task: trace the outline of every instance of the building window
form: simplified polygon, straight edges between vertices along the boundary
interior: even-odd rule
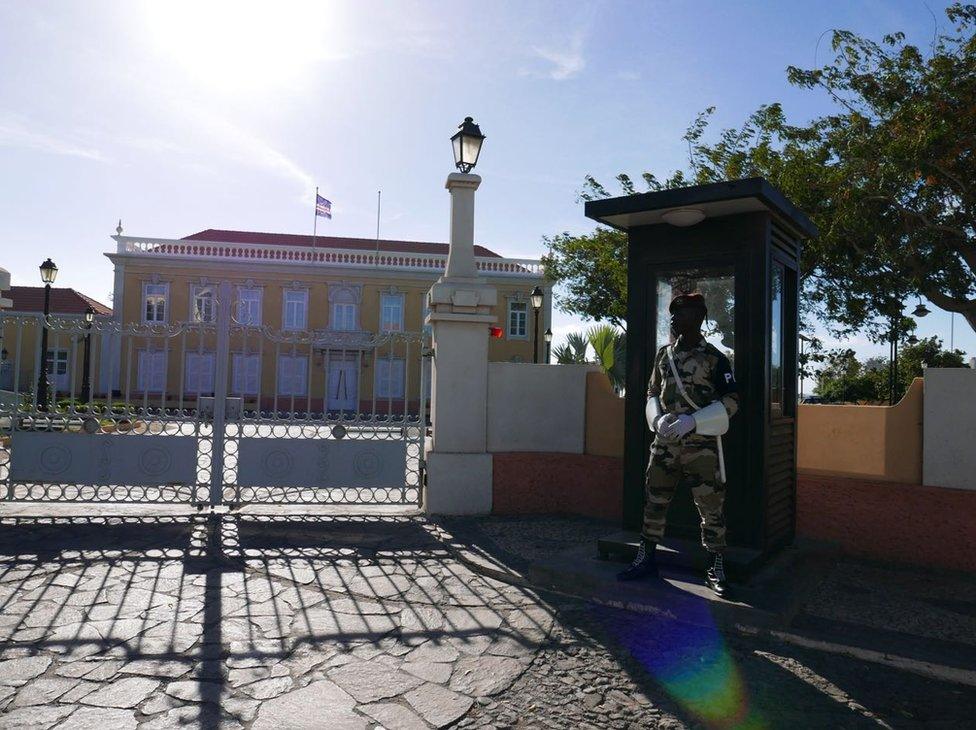
[[[508,310],[508,337],[513,338],[527,338],[527,319],[528,303],[523,301],[509,301]]]
[[[143,296],[144,304],[143,311],[145,323],[166,323],[167,314],[168,284],[160,283],[143,283]]]
[[[216,318],[215,315],[215,301],[213,287],[208,285],[193,286],[191,296],[191,320],[194,322],[214,322]]]
[[[376,397],[381,398],[402,398],[404,394],[404,360],[400,358],[377,358],[376,363]]]
[[[278,357],[277,378],[277,390],[280,395],[293,396],[304,396],[307,392],[307,357],[282,355]]]
[[[166,364],[166,352],[162,350],[155,351],[151,350],[139,350],[138,355],[137,382],[137,390],[142,391],[161,392],[165,387]]]
[[[334,302],[332,308],[332,330],[351,331],[356,330],[357,310],[357,304],[346,302]]]
[[[284,294],[283,315],[283,329],[290,330],[302,330],[307,328],[307,314],[308,294],[308,290],[285,290]]]
[[[188,393],[205,394],[214,393],[214,354],[209,352],[187,352],[186,356],[184,384],[184,391]]]
[[[262,323],[262,290],[259,288],[242,288],[238,289],[237,321],[242,325],[251,326],[260,326]]]
[[[68,365],[69,354],[67,350],[63,349],[56,350],[48,350],[47,368],[50,383],[56,390],[65,391],[69,390]]]
[[[426,323],[427,317],[430,313],[428,303],[428,292],[424,292],[422,295],[422,318],[421,316],[422,331],[428,334],[432,333],[432,325]]]
[[[383,332],[398,331],[403,331],[404,327],[404,298],[403,294],[393,294],[385,293],[381,295],[380,308],[381,312],[380,321],[380,330]]]
[[[232,386],[235,393],[243,395],[256,395],[259,389],[260,367],[260,358],[258,354],[233,354],[233,365]]]

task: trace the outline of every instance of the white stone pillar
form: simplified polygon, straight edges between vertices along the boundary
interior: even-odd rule
[[[445,273],[428,292],[428,315],[425,323],[432,325],[433,357],[431,407],[433,434],[425,446],[427,482],[424,505],[429,514],[477,514],[490,512],[492,500],[492,457],[487,451],[487,402],[489,326],[497,320],[492,312],[497,302],[497,290],[477,275],[473,252],[474,196],[481,181],[478,175],[454,173],[448,177],[446,186],[451,195],[451,226],[449,255]]]

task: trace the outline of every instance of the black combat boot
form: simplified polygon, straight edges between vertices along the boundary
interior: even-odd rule
[[[721,552],[713,552],[714,560],[712,567],[707,570],[706,575],[707,584],[717,595],[721,597],[725,595],[727,591],[727,585],[724,567],[724,558]]]
[[[658,571],[656,561],[656,543],[652,541],[641,538],[636,557],[629,567],[618,574],[616,578],[620,581],[626,581],[635,580],[647,577],[658,577]]]

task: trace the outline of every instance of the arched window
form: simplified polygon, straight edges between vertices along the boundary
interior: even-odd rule
[[[331,307],[330,328],[339,331],[355,331],[359,329],[359,311],[360,293],[359,288],[347,285],[330,287],[329,297]]]

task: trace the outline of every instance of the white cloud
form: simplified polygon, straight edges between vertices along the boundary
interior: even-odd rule
[[[0,146],[4,146],[14,148],[35,150],[51,154],[78,157],[103,162],[107,160],[99,150],[89,147],[65,137],[56,136],[30,127],[20,120],[9,118],[2,118],[0,122]]]
[[[579,74],[586,67],[586,59],[583,52],[583,33],[577,32],[569,40],[565,46],[558,48],[536,46],[532,50],[535,55],[551,64],[551,68],[546,71],[544,75],[558,81],[569,79]]]
[[[223,151],[234,161],[260,168],[285,179],[290,179],[302,187],[302,200],[310,204],[314,195],[315,177],[296,162],[261,138],[223,118],[212,114],[200,114],[199,109],[196,113],[197,122],[204,121],[214,140]]]
[[[187,126],[197,133],[192,137],[184,137],[178,142],[165,137],[128,137],[123,139],[123,143],[134,149],[168,157],[178,156],[213,171],[218,169],[211,161],[216,154],[234,163],[262,170],[279,178],[296,183],[300,190],[299,199],[306,204],[312,204],[316,184],[315,177],[306,169],[260,136],[216,113],[210,112],[184,99],[171,98],[165,105],[169,110],[193,110],[177,112],[177,122]],[[327,181],[320,181],[320,185],[325,185]]]

